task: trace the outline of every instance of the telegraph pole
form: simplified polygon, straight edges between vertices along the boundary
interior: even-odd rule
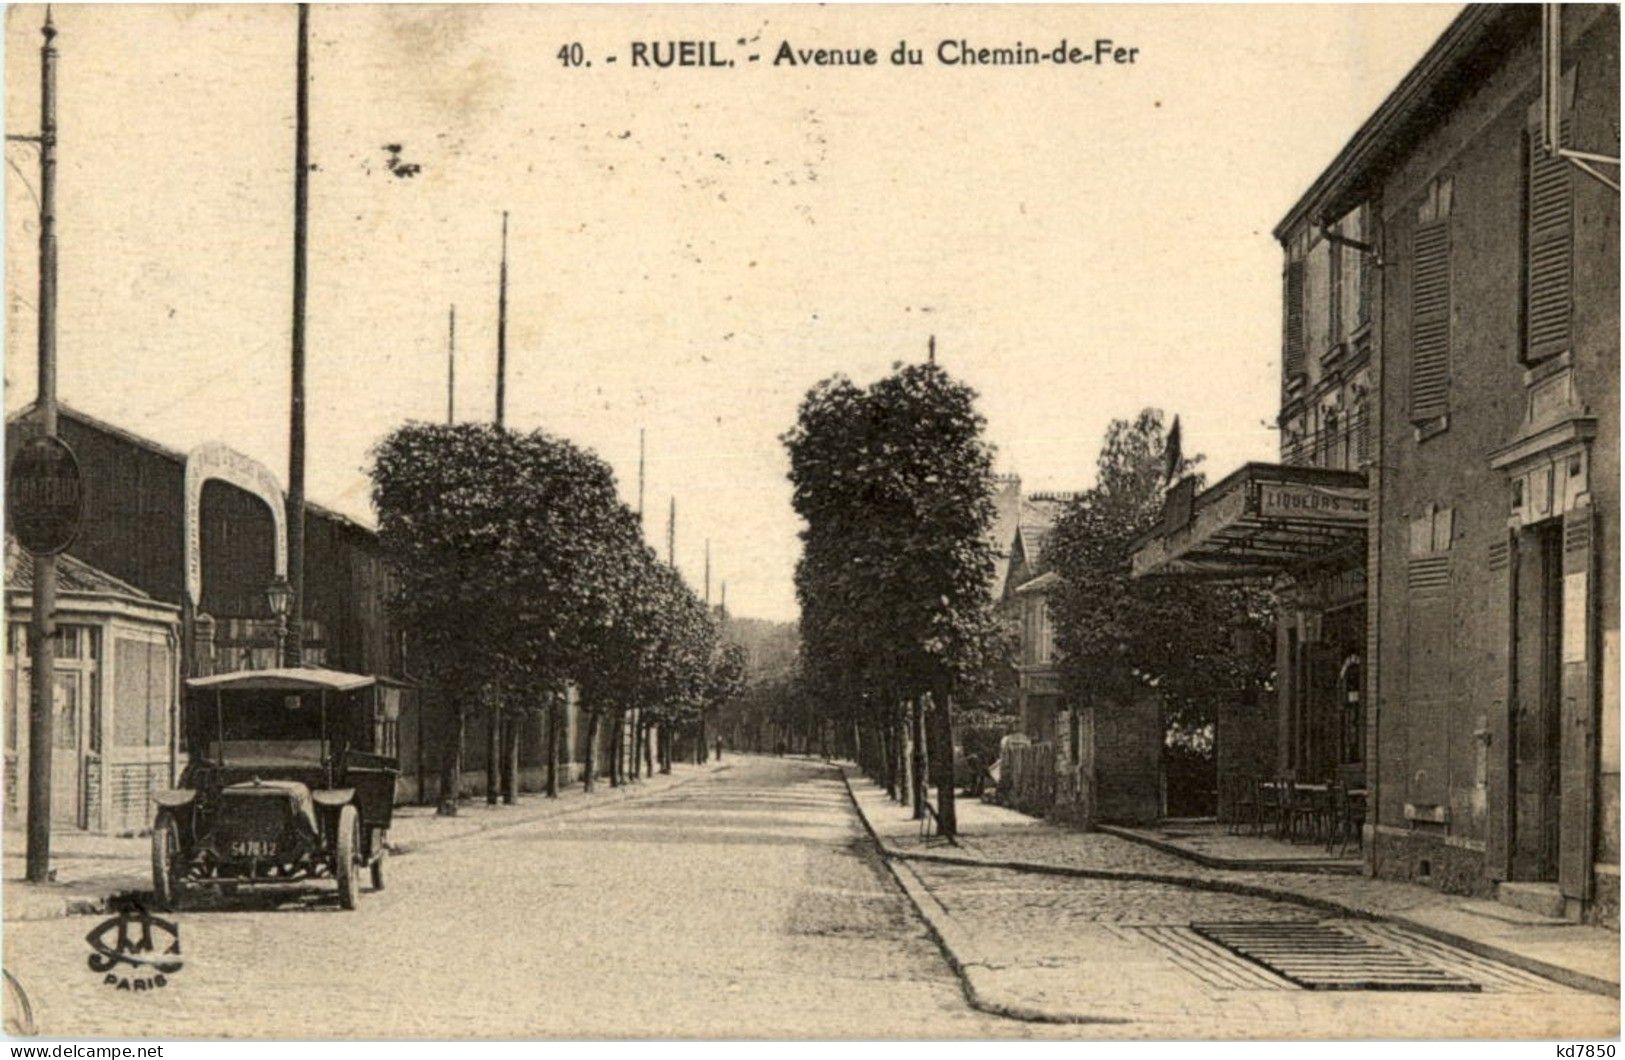
[[[671,496],[668,520],[667,542],[668,554],[668,565],[675,568],[675,545],[676,509],[675,496]]]
[[[640,522],[640,533],[641,535],[644,512],[645,466],[645,429],[640,427],[639,443],[638,487],[637,500],[637,511]]]
[[[298,5],[295,186],[294,191],[294,237],[289,464],[289,480],[287,500],[287,575],[292,591],[283,664],[298,667],[302,662],[304,586],[305,434],[305,366],[309,168],[308,43],[308,3]]]
[[[452,426],[455,422],[455,326],[456,320],[455,305],[451,305],[449,313],[448,346],[448,379],[447,402],[447,424]]]
[[[495,422],[499,432],[505,425],[506,328],[507,322],[508,242],[508,211],[502,211],[501,255],[499,273],[499,295],[495,408]],[[502,717],[501,690],[490,690],[487,742],[487,783],[486,800],[489,805],[495,805],[498,801],[501,784],[499,776],[503,760],[507,726]]]
[[[26,879],[41,884],[49,880],[51,824],[54,688],[54,617],[57,583],[56,556],[35,555],[29,643],[31,674],[26,852]],[[56,332],[56,246],[54,213],[56,124],[55,99],[56,32],[47,6],[41,53],[41,124],[38,142],[41,174],[38,295],[38,392],[36,405],[40,432],[49,439],[57,436],[57,419],[55,342]]]
[[[505,418],[506,329],[507,321],[508,247],[508,211],[502,211],[502,246],[499,279],[499,307],[495,423],[500,428],[504,426]]]
[[[708,611],[711,603],[711,566],[710,541],[707,537],[705,541],[704,582],[704,602]]]

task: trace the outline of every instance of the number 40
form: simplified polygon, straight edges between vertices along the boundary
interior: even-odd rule
[[[556,56],[565,67],[580,67],[584,65],[584,51],[581,43],[571,43],[561,47]]]

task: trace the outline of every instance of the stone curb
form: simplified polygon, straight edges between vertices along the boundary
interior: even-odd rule
[[[934,896],[907,863],[907,858],[892,848],[879,836],[857,798],[845,768],[836,764],[855,810],[868,835],[882,855],[882,861],[921,917],[929,932],[958,978],[967,1001],[972,1008],[988,1014],[1022,1021],[1055,1024],[1128,1023],[1127,1019],[1071,1012],[1046,1010],[1018,1002],[998,1000],[998,991],[989,981],[990,964],[974,956],[975,950],[968,934]],[[967,863],[980,864],[970,858]]]
[[[840,767],[850,795],[868,830],[887,859],[909,860],[1008,870],[1028,873],[1131,882],[1147,882],[1262,898],[1297,905],[1318,911],[1368,921],[1389,923],[1477,955],[1535,974],[1569,988],[1613,998],[1620,997],[1620,984],[1426,923],[1401,913],[1378,912],[1332,898],[1322,898],[1264,884],[1190,874],[1149,872],[1136,870],[1093,869],[1026,861],[991,859],[968,855],[901,851],[886,843],[872,827],[851,785],[851,779],[845,767]]]
[[[479,823],[474,827],[455,835],[432,837],[411,842],[389,843],[391,856],[404,856],[439,844],[468,839],[490,832],[513,828],[667,792],[730,769],[733,764],[724,762],[695,775],[685,777],[653,790],[630,787],[606,788],[594,795],[616,796],[603,798],[584,798],[581,805],[551,804],[560,807],[547,813],[535,813],[522,818]],[[122,887],[98,895],[63,897],[59,903],[50,904],[47,895],[30,895],[18,904],[41,907],[15,915],[9,907],[4,910],[3,922],[20,923],[60,919],[107,913],[114,899],[140,892],[141,888]],[[22,882],[7,880],[7,886]]]

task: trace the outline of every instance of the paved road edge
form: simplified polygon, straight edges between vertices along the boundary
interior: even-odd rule
[[[889,865],[899,861],[918,861],[995,868],[1036,874],[1157,883],[1275,900],[1341,916],[1391,924],[1485,958],[1494,960],[1577,990],[1613,998],[1620,997],[1620,984],[1535,958],[1396,913],[1379,913],[1331,898],[1316,897],[1263,884],[1203,876],[1110,869],[1090,869],[1031,862],[982,858],[971,854],[920,853],[900,851],[887,843],[874,828],[852,788],[850,772],[838,765],[855,809]]]
[[[874,828],[851,786],[851,779],[844,768],[836,765],[854,810],[891,875],[914,907],[960,982],[968,1004],[977,1011],[1021,1021],[1055,1024],[1117,1024],[1133,1022],[1125,1018],[1067,1011],[1042,1009],[1017,1001],[1001,999],[989,963],[977,957],[974,943],[968,933],[946,910],[907,863],[908,857],[886,844]],[[975,859],[968,859],[971,864],[983,864]]]

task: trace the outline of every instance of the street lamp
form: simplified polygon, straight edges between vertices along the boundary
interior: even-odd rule
[[[266,599],[271,610],[278,620],[276,665],[282,665],[285,660],[285,642],[289,631],[288,621],[293,599],[293,587],[285,576],[280,575],[266,588]]]

